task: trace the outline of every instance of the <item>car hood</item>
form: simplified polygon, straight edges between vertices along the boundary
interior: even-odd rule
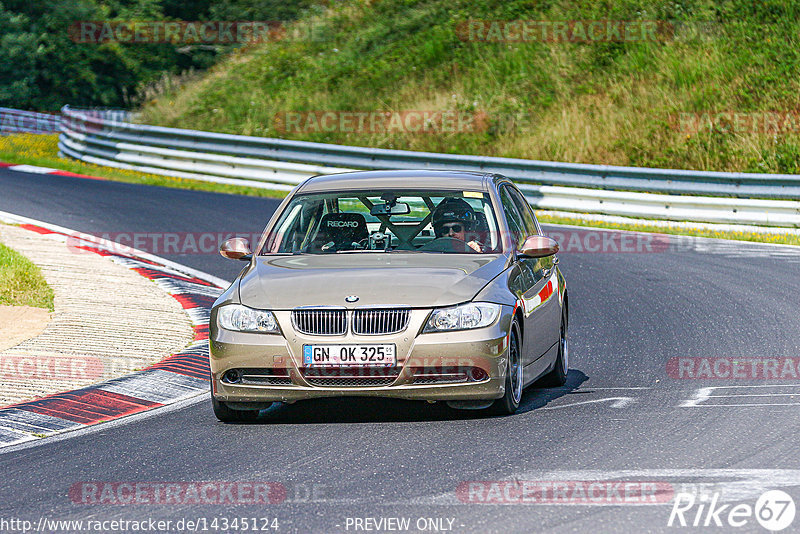
[[[475,295],[504,269],[506,257],[502,255],[475,255],[420,253],[392,253],[388,254],[357,253],[353,254],[275,256],[257,257],[255,265],[243,273],[239,286],[241,303],[250,307],[263,309],[286,310],[301,306],[329,305],[351,307],[390,305],[406,305],[414,307],[434,307],[452,305],[471,300]],[[359,297],[357,302],[347,303],[344,298],[353,295]]]

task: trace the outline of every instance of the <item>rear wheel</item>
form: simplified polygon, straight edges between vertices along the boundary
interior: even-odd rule
[[[565,306],[562,314],[558,352],[554,368],[539,381],[539,385],[546,388],[563,386],[566,382],[569,362],[568,329],[567,310]]]
[[[494,415],[510,415],[516,412],[519,407],[522,395],[523,377],[523,368],[521,354],[521,340],[519,324],[515,318],[511,325],[509,337],[509,343],[504,396],[496,400],[489,409]]]

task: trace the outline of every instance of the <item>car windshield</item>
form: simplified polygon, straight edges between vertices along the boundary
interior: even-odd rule
[[[497,222],[488,193],[473,191],[446,191],[367,190],[332,193],[299,194],[290,201],[271,230],[260,254],[314,254],[399,252],[483,254],[500,252],[501,246]]]

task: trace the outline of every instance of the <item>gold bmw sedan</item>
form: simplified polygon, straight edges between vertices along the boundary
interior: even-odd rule
[[[246,239],[232,238],[219,248],[223,257],[246,261],[248,265],[212,307],[210,322],[210,356],[212,400],[216,417],[227,422],[252,420],[273,402],[337,396],[376,396],[446,402],[455,409],[488,409],[497,414],[512,414],[518,409],[523,389],[532,383],[549,387],[564,385],[568,367],[568,300],[565,282],[557,264],[558,243],[544,235],[528,203],[509,179],[497,174],[444,171],[364,171],[312,177],[298,186],[279,206],[252,252]]]

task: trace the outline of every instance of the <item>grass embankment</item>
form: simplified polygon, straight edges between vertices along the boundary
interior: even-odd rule
[[[52,290],[47,284],[38,267],[29,260],[17,252],[0,243],[0,305],[21,306],[29,306],[54,310],[54,295]]]
[[[144,173],[136,171],[96,165],[58,156],[58,135],[14,134],[0,137],[0,161],[18,164],[26,164],[54,168],[78,174],[104,178],[115,181],[158,186],[254,196],[284,198],[285,192],[216,183]]]
[[[228,58],[197,79],[191,79],[151,100],[144,108],[143,122],[212,131],[377,147],[528,158],[556,161],[722,171],[800,173],[800,124],[796,112],[800,103],[800,5],[786,2],[635,0],[556,2],[465,0],[377,0],[332,2],[322,15],[310,15],[298,22],[310,39],[292,39],[255,46]],[[659,38],[618,42],[563,42],[540,40],[524,42],[483,42],[472,40],[462,25],[470,20],[583,21],[669,21]],[[359,132],[351,125],[324,132],[303,121],[304,128],[288,128],[279,119],[287,112],[330,111],[371,111],[448,110],[484,114],[485,129],[465,133]],[[680,113],[699,114],[708,112],[740,112],[742,116],[681,124]],[[794,123],[780,123],[790,133],[774,133],[763,112],[788,113]],[[486,28],[471,35],[488,36]]]

